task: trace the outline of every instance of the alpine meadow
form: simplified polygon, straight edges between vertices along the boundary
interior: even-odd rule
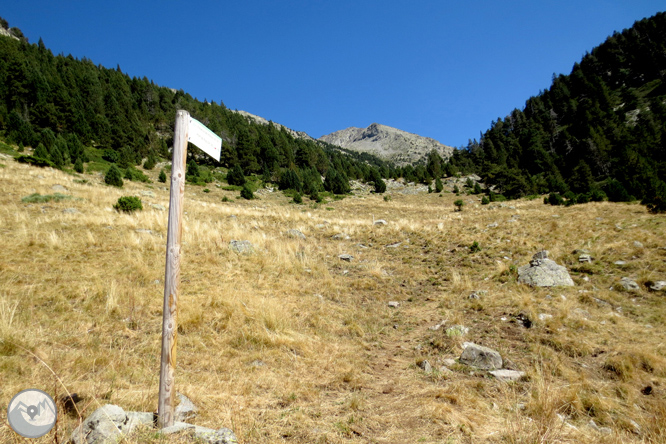
[[[57,425],[36,443],[512,443],[665,443],[666,431],[666,13],[659,13],[609,37],[575,64],[570,74],[554,76],[550,87],[495,122],[467,147],[426,151],[413,163],[396,164],[390,159],[317,140],[279,124],[139,78],[73,56],[55,55],[42,42],[30,43],[19,29],[0,19],[0,404],[0,443],[27,442],[9,425],[5,407],[16,393],[31,386],[49,393],[58,403]],[[159,431],[154,424],[158,393],[174,117],[183,109],[223,139],[219,163],[191,144],[187,149],[175,379],[180,427]],[[373,129],[408,142],[410,134],[374,123]]]

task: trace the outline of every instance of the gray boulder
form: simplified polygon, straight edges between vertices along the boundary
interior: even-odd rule
[[[129,415],[120,407],[115,405],[108,404],[99,408],[74,430],[69,441],[75,444],[107,444],[116,443],[120,435],[129,433],[138,425],[143,424],[152,426],[152,414],[139,415],[135,414]]]
[[[485,370],[493,370],[502,368],[503,362],[501,355],[496,351],[492,349],[472,343],[463,343],[464,350],[459,359],[461,363]]]
[[[194,438],[197,442],[201,442],[209,444],[237,444],[238,442],[236,437],[232,430],[225,428],[221,428],[217,430],[185,423],[181,422],[176,422],[173,426],[162,429],[160,433],[164,435],[169,435],[182,432],[186,432],[190,437]]]
[[[538,287],[569,286],[574,286],[574,283],[566,268],[557,264],[548,257],[548,252],[544,250],[535,254],[529,264],[518,268],[518,281],[525,284]]]
[[[652,290],[655,291],[666,291],[666,281],[658,281],[648,287]]]
[[[633,280],[629,278],[625,277],[624,277],[620,279],[620,284],[625,290],[630,291],[638,291],[640,290],[640,286]]]
[[[190,399],[183,395],[177,392],[177,396],[179,399],[179,403],[175,409],[175,421],[181,422],[185,422],[194,419],[197,415],[198,409]]]

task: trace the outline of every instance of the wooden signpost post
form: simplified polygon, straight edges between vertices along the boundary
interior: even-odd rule
[[[162,428],[172,426],[174,422],[174,372],[176,363],[177,323],[177,305],[180,283],[180,265],[183,205],[187,148],[187,143],[191,142],[219,162],[222,140],[204,125],[191,117],[187,111],[178,110],[175,123],[171,177],[166,256],[164,297],[160,378],[158,408],[158,428]]]

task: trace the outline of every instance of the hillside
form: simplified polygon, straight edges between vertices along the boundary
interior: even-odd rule
[[[642,200],[659,211],[666,211],[666,82],[666,13],[636,22],[630,29],[615,33],[574,65],[571,74],[555,76],[549,89],[527,100],[524,109],[512,111],[509,115],[494,122],[481,139],[470,144],[455,160],[459,167],[474,171],[482,176],[487,183],[495,185],[506,195],[512,197],[552,192],[569,195],[570,200],[581,196],[584,202],[596,191],[604,191],[609,199],[616,201]]]
[[[383,125],[374,123],[366,128],[360,128],[352,127],[323,136],[319,140],[355,151],[371,154],[400,166],[409,165],[424,161],[429,153],[436,151],[445,162],[450,158],[454,149],[435,140]]]
[[[636,204],[601,203],[554,208],[532,199],[481,207],[477,197],[466,196],[462,213],[454,210],[454,193],[406,195],[388,190],[390,198],[364,193],[322,205],[296,206],[280,193],[262,192],[258,201],[236,200],[234,192],[215,187],[208,193],[186,185],[176,387],[201,408],[194,423],[212,428],[231,427],[242,443],[395,443],[399,442],[550,443],[661,443],[666,441],[666,315],[663,292],[648,289],[666,278],[666,224]],[[130,410],[153,412],[157,401],[168,190],[156,182],[156,171],[146,171],[155,184],[128,182],[123,189],[105,186],[99,176],[32,167],[13,161],[16,151],[5,148],[0,158],[0,250],[0,403],[4,405],[27,384],[61,395],[66,389],[84,398],[77,406],[83,418],[108,402]],[[533,288],[517,282],[516,271],[544,248],[572,273],[575,287]],[[465,341],[498,350],[506,368],[526,372],[522,380],[506,383],[460,360]],[[34,442],[65,442],[80,421],[75,413],[62,415],[56,431]],[[124,194],[141,197],[145,210],[132,214],[116,213],[111,206]],[[132,444],[176,442],[144,429],[124,441]],[[254,246],[251,254],[238,254],[230,248],[230,240],[247,240]],[[8,427],[0,427],[0,442],[19,442]],[[638,288],[625,291],[620,282],[625,277],[635,280]],[[579,262],[585,248],[593,262]],[[295,228],[304,238],[289,234]]]

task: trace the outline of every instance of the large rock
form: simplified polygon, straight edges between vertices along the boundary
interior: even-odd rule
[[[548,252],[545,250],[535,254],[529,264],[518,268],[518,278],[519,282],[538,287],[569,286],[575,285],[566,268],[557,264],[548,257]]]
[[[503,362],[501,355],[496,351],[492,349],[472,343],[464,343],[463,345],[464,349],[459,360],[461,363],[485,370],[493,370],[502,368]]]
[[[185,422],[194,419],[197,415],[198,409],[190,399],[180,393],[177,393],[177,397],[179,398],[179,403],[175,409],[175,421],[180,422]]]
[[[151,413],[141,415],[134,412],[126,413],[121,407],[114,405],[108,404],[99,408],[74,430],[70,439],[74,444],[107,444],[116,443],[121,434],[128,434],[137,426],[141,424],[152,426],[152,419],[153,417]]]

